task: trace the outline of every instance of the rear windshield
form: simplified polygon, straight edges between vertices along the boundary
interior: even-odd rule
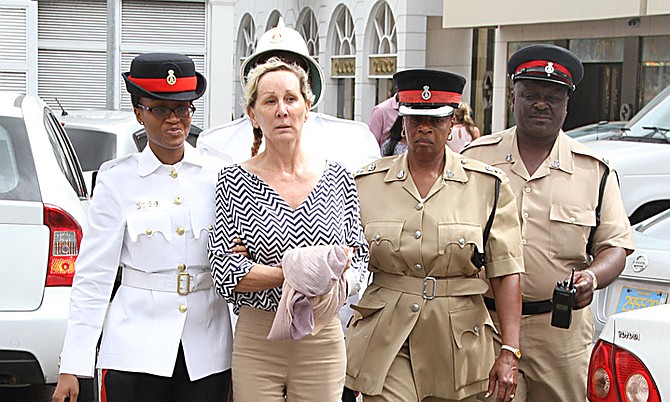
[[[112,133],[98,131],[65,126],[65,130],[75,150],[83,171],[92,171],[99,170],[101,164],[109,160],[116,158],[117,151],[116,144],[116,135]]]
[[[22,118],[0,117],[0,200],[41,201],[41,197],[31,150],[25,126]]]

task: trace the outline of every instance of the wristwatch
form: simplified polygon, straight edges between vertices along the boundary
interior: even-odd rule
[[[509,351],[518,359],[520,359],[522,354],[521,353],[520,349],[507,345],[502,345],[501,348],[501,350],[505,350]]]

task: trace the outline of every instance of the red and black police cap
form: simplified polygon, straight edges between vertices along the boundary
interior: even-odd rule
[[[206,80],[204,76],[196,71],[193,60],[187,56],[175,53],[145,53],[134,58],[131,63],[130,71],[122,74],[125,81],[128,92],[137,96],[162,100],[185,101],[190,101],[200,98],[206,90]]]
[[[454,110],[459,106],[466,79],[459,75],[443,71],[423,69],[411,69],[398,72],[393,75],[393,79],[396,85],[399,105],[399,115],[415,115],[440,117],[452,115]]]
[[[547,81],[567,86],[572,92],[583,77],[583,65],[576,55],[564,48],[558,46],[546,44],[538,44],[525,47],[512,54],[508,62],[508,71],[513,81],[520,79],[540,80]]]

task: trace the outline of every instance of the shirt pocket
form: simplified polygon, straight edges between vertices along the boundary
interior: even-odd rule
[[[152,211],[148,212],[140,212],[129,215],[127,219],[127,230],[130,241],[128,248],[133,266],[145,270],[150,270],[154,268],[164,268],[169,266],[171,254],[169,244],[172,239],[172,221],[170,215],[166,213],[157,211]]]
[[[572,205],[560,204],[551,205],[549,216],[550,220],[550,255],[552,258],[568,260],[586,261],[586,246],[590,232],[596,221],[595,215],[595,211]]]
[[[364,231],[365,237],[369,244],[370,266],[385,272],[402,272],[401,267],[397,267],[394,263],[394,256],[400,252],[400,239],[405,220],[390,220],[388,221],[370,221],[366,223]],[[396,259],[400,260],[399,254]]]
[[[449,312],[452,334],[452,345],[454,349],[453,367],[454,383],[456,391],[467,385],[486,380],[495,359],[494,355],[492,334],[495,329],[489,314],[482,301],[479,297],[479,302],[467,307]]]
[[[382,315],[382,310],[386,307],[386,302],[368,297],[364,297],[358,304],[350,306],[355,311],[348,326],[346,341],[346,349],[351,352],[347,356],[347,374],[357,378],[362,365],[373,346],[370,341]]]
[[[471,276],[475,274],[479,271],[471,262],[471,258],[476,248],[483,253],[483,232],[481,226],[477,224],[438,223],[438,254],[436,267],[444,267],[445,272],[432,272],[433,275],[444,275],[451,276],[460,275]]]

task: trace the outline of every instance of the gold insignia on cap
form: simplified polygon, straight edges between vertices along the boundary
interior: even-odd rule
[[[553,72],[554,74],[555,69],[553,65],[555,63],[551,62],[548,62],[548,63],[544,70],[547,74],[547,76],[550,76]]]
[[[175,85],[177,81],[177,79],[175,75],[174,74],[174,70],[170,69],[169,71],[168,69],[168,75],[166,79],[167,83],[170,85]]]
[[[424,86],[423,87],[423,91],[421,95],[422,99],[427,101],[428,100],[432,97],[432,94],[428,85]]]

